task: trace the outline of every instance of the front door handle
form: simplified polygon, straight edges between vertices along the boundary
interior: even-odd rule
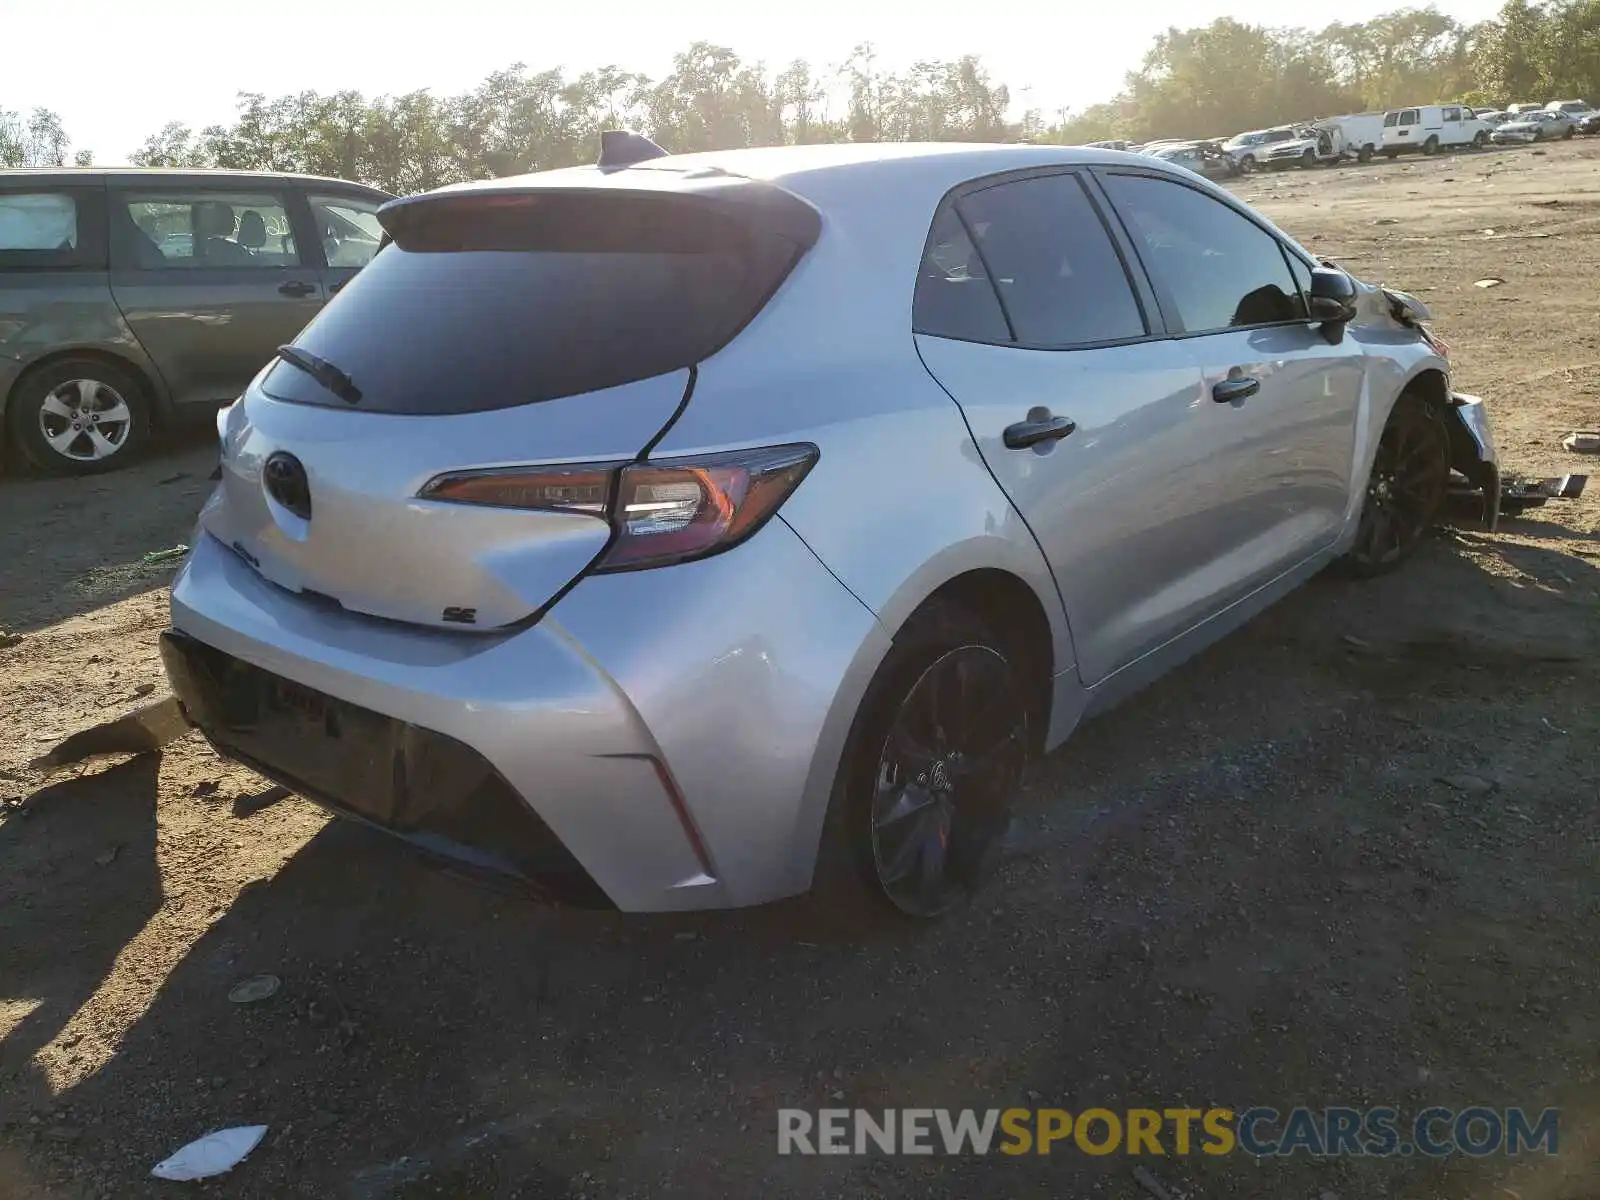
[[[292,280],[282,283],[277,290],[282,294],[291,297],[304,297],[310,295],[315,290],[314,285],[303,281]]]
[[[1031,419],[1008,426],[1003,432],[1003,442],[1008,449],[1025,449],[1041,443],[1059,440],[1072,434],[1076,428],[1076,423],[1068,417],[1046,415],[1039,419]]]
[[[1260,388],[1260,380],[1253,378],[1231,378],[1218,382],[1212,389],[1213,400],[1219,403],[1229,403],[1241,401],[1257,393]]]

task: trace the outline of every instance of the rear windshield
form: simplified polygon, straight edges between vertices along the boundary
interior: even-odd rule
[[[545,195],[433,201],[409,210],[394,242],[379,252],[302,333],[294,344],[343,371],[359,391],[358,410],[421,415],[487,411],[594,391],[688,367],[715,352],[756,315],[803,252],[798,243],[699,200],[625,193]],[[263,390],[277,399],[337,407],[347,404],[304,371],[279,361],[264,379]]]

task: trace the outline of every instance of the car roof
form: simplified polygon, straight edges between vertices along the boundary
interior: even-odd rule
[[[382,189],[344,179],[291,172],[180,168],[124,167],[24,168],[0,168],[0,183],[21,180],[42,180],[65,185],[89,186],[108,183],[118,184],[159,182],[198,186],[220,183],[300,182],[359,189],[384,194]]]
[[[517,191],[554,188],[677,190],[709,179],[735,177],[773,184],[808,200],[822,210],[869,194],[874,201],[923,209],[929,214],[943,195],[960,184],[984,176],[1041,167],[1126,164],[1151,169],[1151,158],[1112,149],[1028,144],[940,143],[852,143],[831,145],[769,147],[670,155],[607,171],[587,166],[451,185],[432,194]]]

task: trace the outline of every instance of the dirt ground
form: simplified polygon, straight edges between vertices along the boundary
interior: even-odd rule
[[[0,1197],[152,1197],[181,1187],[149,1179],[150,1166],[188,1140],[224,1125],[267,1123],[271,1132],[238,1170],[200,1190],[225,1197],[1144,1197],[1137,1162],[1174,1196],[1572,1199],[1600,1195],[1597,846],[1600,842],[1600,489],[1485,533],[1445,528],[1403,573],[1366,585],[1319,580],[1077,737],[1033,771],[1009,865],[974,906],[931,930],[864,935],[840,928],[805,899],[745,913],[647,918],[546,910],[441,873],[394,844],[292,798],[248,816],[264,781],[215,757],[198,738],[45,786],[26,763],[59,737],[133,705],[141,688],[163,689],[156,649],[171,567],[142,557],[187,539],[215,457],[204,435],[101,481],[0,480],[0,625],[22,636],[0,656],[0,879]],[[1424,297],[1453,349],[1459,387],[1488,396],[1507,466],[1539,475],[1591,469],[1598,460],[1564,454],[1559,435],[1600,421],[1600,138],[1548,148],[1252,177],[1238,189],[1315,250]],[[778,1107],[1297,1105],[1562,1107],[1560,1154],[1512,1160],[1162,1158],[782,1159],[775,1152]],[[228,988],[258,971],[282,977],[277,995],[249,1008],[229,1004]]]

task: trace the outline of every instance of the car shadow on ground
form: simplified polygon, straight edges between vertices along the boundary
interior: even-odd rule
[[[35,1062],[40,1050],[57,1039],[106,978],[121,951],[161,905],[161,883],[156,857],[157,755],[132,759],[93,775],[61,781],[36,791],[0,825],[0,1003],[29,1010],[0,1041],[0,1074],[11,1103],[31,1108],[43,1106],[53,1090]],[[75,1038],[68,1034],[58,1052],[70,1061]],[[26,994],[8,994],[25,980]]]
[[[117,1197],[159,1194],[148,1166],[188,1140],[220,1126],[264,1122],[272,1132],[221,1191],[242,1196],[824,1195],[1139,1194],[1122,1156],[905,1160],[777,1157],[779,1107],[1169,1107],[1491,1103],[1600,1112],[1593,1078],[1573,1065],[1600,1032],[1583,973],[1548,972],[1550,941],[1575,965],[1600,956],[1600,931],[1588,919],[1600,822],[1580,740],[1600,723],[1591,613],[1600,570],[1572,555],[1461,533],[1425,547],[1419,575],[1309,587],[1120,709],[1088,725],[1029,780],[1022,821],[1064,835],[1024,849],[973,906],[933,929],[843,927],[829,906],[804,899],[746,912],[647,917],[551,910],[453,878],[370,830],[336,822],[315,836],[271,878],[246,888],[164,981],[107,1066],[53,1101],[97,1118],[76,1150],[91,1181]],[[1432,1195],[1477,1195],[1511,1181],[1522,1196],[1567,1196],[1547,1163],[1241,1162],[1237,1156],[1146,1164],[1191,1194],[1368,1195],[1426,1177]],[[110,922],[81,972],[25,1043],[41,1044],[106,972],[108,948],[149,914],[97,911],[93,877],[78,881],[64,925]],[[1569,731],[1516,759],[1538,714],[1502,711],[1509,670],[1520,693],[1567,703]],[[282,980],[277,994],[252,1006],[229,1003],[231,984],[264,971]],[[22,917],[5,928],[45,954],[55,928]],[[1438,782],[1462,770],[1483,775],[1482,794]],[[127,765],[127,789],[149,788],[148,766]],[[63,804],[60,830],[90,818]],[[1307,707],[1306,672],[1327,684]],[[1581,1146],[1562,1169],[1594,1168]],[[102,842],[78,834],[75,856]],[[136,825],[154,815],[128,800]],[[153,877],[135,895],[160,897]]]

